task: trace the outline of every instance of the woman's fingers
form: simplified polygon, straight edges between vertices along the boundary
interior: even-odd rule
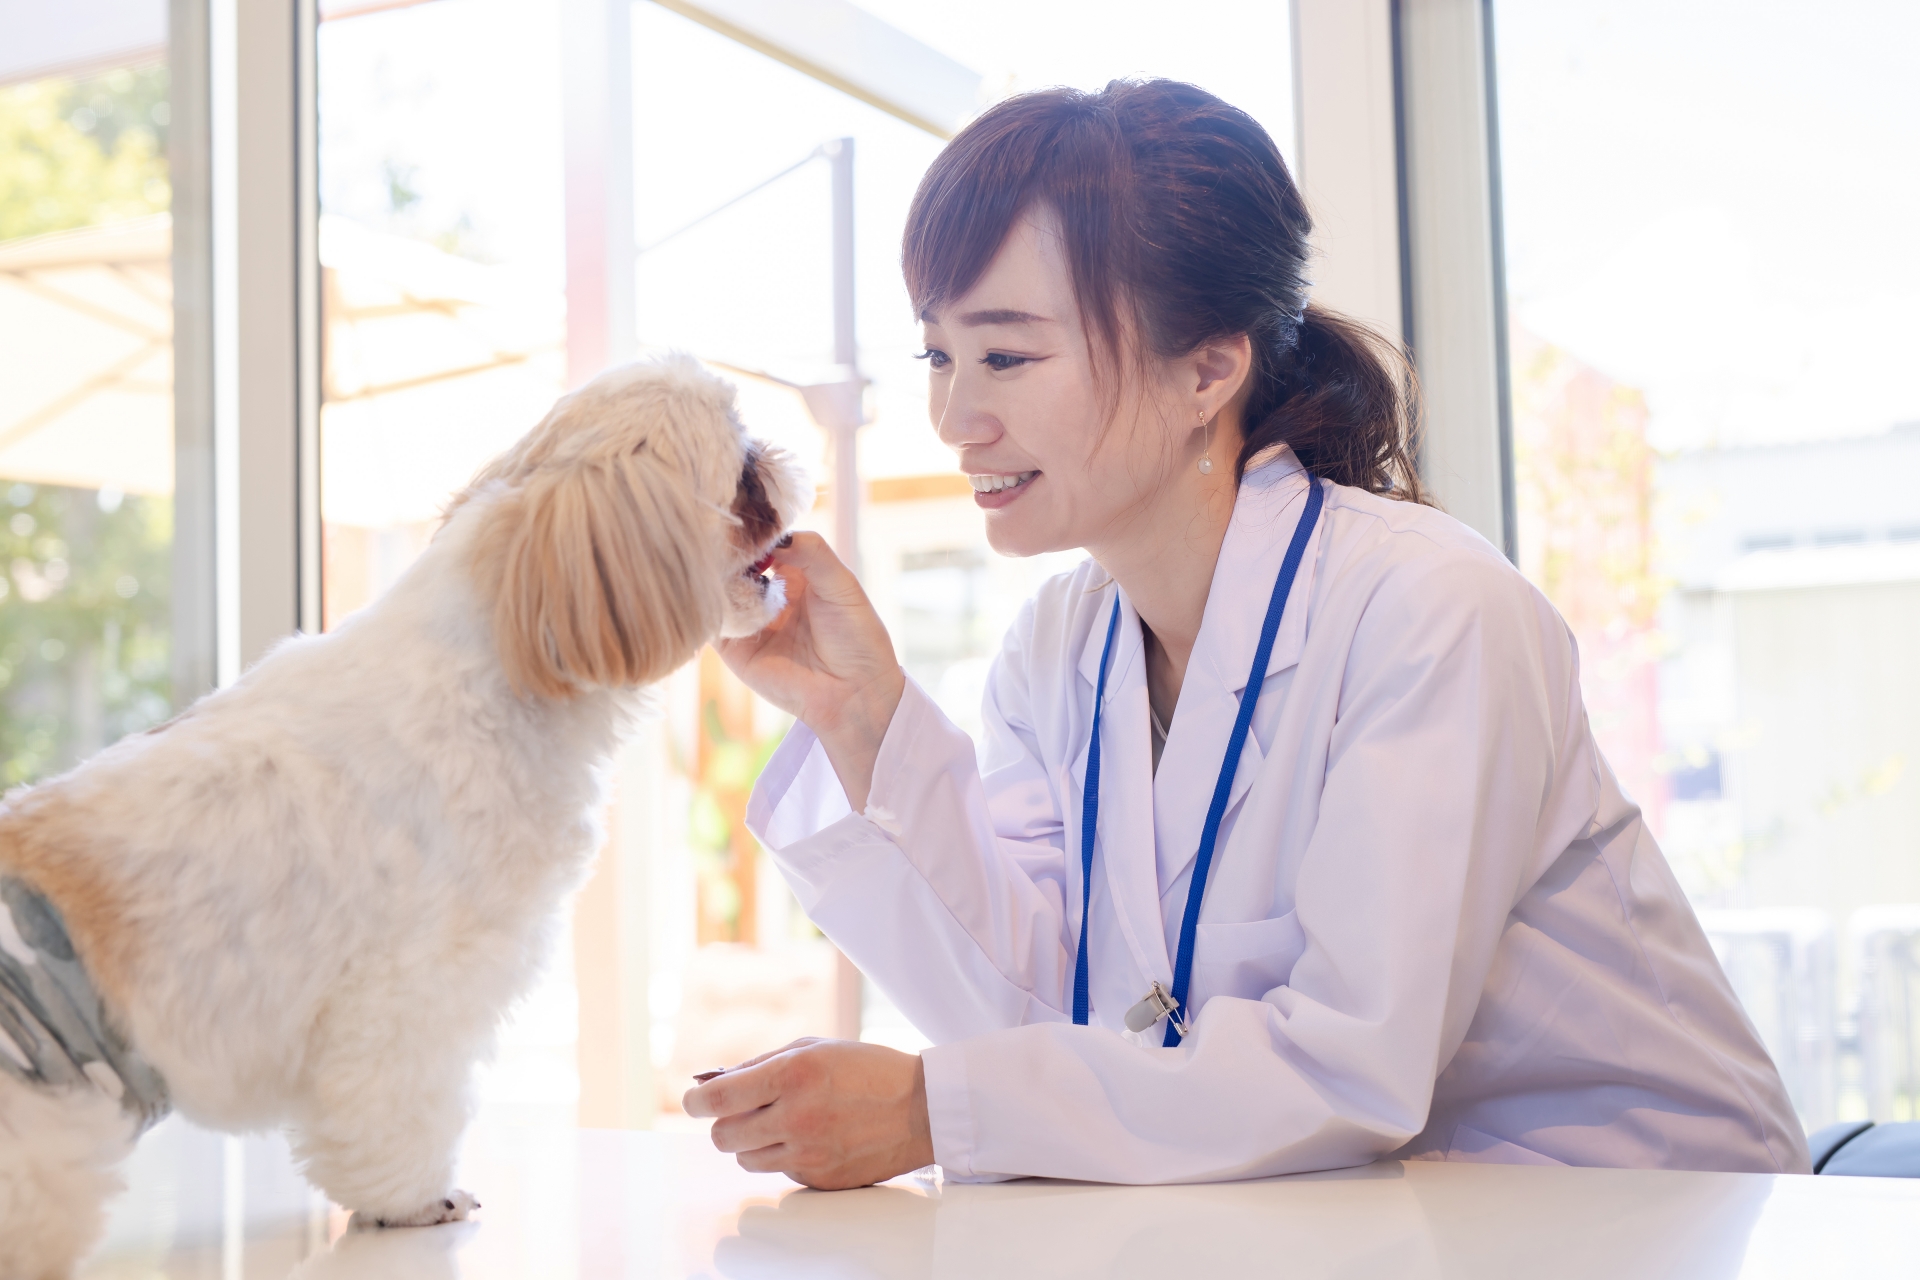
[[[838,599],[849,590],[859,592],[858,581],[840,560],[825,539],[817,533],[801,531],[792,534],[790,544],[784,547],[776,547],[772,553],[774,568],[786,571],[799,571],[823,598]]]
[[[821,1042],[824,1038],[808,1036],[798,1038],[779,1048],[762,1053],[737,1064],[728,1070],[736,1071],[757,1065],[794,1049]]]
[[[780,1048],[767,1051],[731,1065],[718,1074],[726,1074],[743,1070],[760,1064],[791,1050],[822,1041],[822,1037],[799,1037]]]
[[[716,643],[716,652],[749,687],[819,731],[834,729],[852,702],[882,701],[885,718],[890,718],[899,669],[889,635],[859,583],[818,534],[795,533],[790,545],[773,551],[773,571],[787,582],[789,606],[757,635]]]
[[[683,1108],[689,1116],[723,1118],[770,1105],[779,1095],[776,1066],[763,1062],[757,1065],[731,1070],[683,1094]]]
[[[782,1114],[786,1109],[776,1104],[717,1119],[710,1130],[710,1138],[717,1151],[733,1154],[754,1151],[786,1143],[793,1135],[789,1133]]]
[[[736,1159],[741,1168],[750,1172],[786,1172],[793,1160],[792,1149],[782,1142],[767,1147],[736,1153]]]

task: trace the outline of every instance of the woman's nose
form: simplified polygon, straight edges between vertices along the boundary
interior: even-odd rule
[[[945,445],[957,450],[964,446],[976,446],[991,443],[1001,434],[1002,426],[993,410],[976,396],[972,381],[963,370],[945,381],[945,386],[935,385],[930,392],[930,415],[939,437]]]

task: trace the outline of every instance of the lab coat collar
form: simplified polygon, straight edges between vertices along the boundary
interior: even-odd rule
[[[1195,661],[1208,663],[1213,679],[1233,694],[1245,687],[1271,591],[1305,496],[1307,474],[1289,447],[1282,443],[1256,455],[1243,478],[1211,584],[1198,641],[1189,662],[1189,681]],[[1117,586],[1110,577],[1094,593],[1098,606],[1079,654],[1077,669],[1090,686],[1097,685],[1107,620]],[[1107,680],[1111,691],[1124,663],[1143,660],[1137,612],[1121,591],[1121,617]],[[1298,663],[1305,639],[1305,611],[1289,609],[1283,618],[1268,664],[1268,676]],[[1294,595],[1304,599],[1311,588],[1317,532],[1297,575]]]
[[[1283,447],[1256,458],[1243,479],[1212,579],[1202,621],[1153,788],[1159,891],[1164,897],[1194,859],[1227,744],[1247,683],[1275,580],[1305,504],[1309,477],[1290,449]],[[1265,670],[1268,677],[1297,665],[1304,649],[1319,533],[1316,528],[1299,568]],[[1240,803],[1265,759],[1257,734],[1248,735],[1229,793],[1228,811]]]
[[[1196,663],[1204,666],[1221,689],[1234,694],[1245,688],[1273,587],[1308,494],[1308,474],[1285,445],[1255,458],[1241,485],[1213,577],[1187,679],[1192,680]],[[1311,597],[1318,530],[1301,563],[1264,673],[1269,676],[1298,664],[1306,638],[1306,609],[1294,605]]]
[[[1079,671],[1086,684],[1086,706],[1091,708],[1109,616],[1117,595],[1121,606],[1107,676],[1105,709],[1102,716],[1102,768],[1096,876],[1104,876],[1120,931],[1142,980],[1137,984],[1143,993],[1149,979],[1171,984],[1171,960],[1167,949],[1154,872],[1155,862],[1151,744],[1147,726],[1147,695],[1143,643],[1138,615],[1112,580],[1093,595],[1089,633],[1082,647]],[[1081,745],[1073,776],[1084,786],[1091,710],[1080,732]],[[1112,975],[1104,970],[1111,961],[1092,955],[1096,992]],[[1072,809],[1078,822],[1081,792],[1072,795]]]
[[[1121,591],[1121,614],[1107,679],[1100,822],[1105,871],[1124,934],[1144,975],[1171,981],[1167,912],[1161,901],[1193,859],[1274,584],[1307,493],[1307,473],[1285,445],[1256,456],[1242,481],[1211,583],[1202,622],[1157,774],[1152,767],[1143,646],[1138,615]],[[1298,664],[1304,647],[1320,530],[1316,529],[1301,565],[1267,665],[1268,676]],[[1107,621],[1118,586],[1110,583],[1098,593],[1077,667],[1090,695],[1097,683]],[[1239,803],[1265,758],[1256,736],[1249,734],[1230,793],[1229,810]],[[1084,745],[1078,775],[1084,780]]]

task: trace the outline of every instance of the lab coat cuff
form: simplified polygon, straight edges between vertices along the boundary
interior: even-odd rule
[[[826,830],[851,813],[843,790],[818,739],[805,724],[796,722],[766,763],[750,795],[745,817],[748,829],[770,850],[781,850]]]
[[[853,812],[818,737],[803,723],[796,722],[766,764],[750,795],[746,816],[746,827],[771,850],[780,851],[822,833],[842,822]],[[926,759],[915,755],[930,738],[949,756],[962,749],[969,764],[973,758],[972,739],[950,724],[922,688],[910,678],[878,750],[865,818],[896,841],[904,829],[899,815],[912,795],[912,780],[925,775]]]
[[[925,805],[930,780],[943,780],[956,773],[978,770],[974,741],[951,722],[922,687],[908,677],[903,694],[877,754],[864,817],[897,841]]]
[[[962,1042],[923,1049],[921,1056],[923,1064],[930,1130],[935,1159],[945,1177],[952,1180],[967,1180],[973,1177],[974,1119],[968,1091],[965,1047]]]
[[[746,821],[749,830],[770,850],[803,909],[811,914],[829,897],[835,885],[844,883],[875,856],[898,856],[902,822],[880,801],[871,801],[864,813],[854,814],[823,747],[808,726],[797,722],[769,759],[749,799]],[[876,793],[880,777],[895,778],[902,772],[899,757],[906,753],[931,702],[910,679],[876,757]]]
[[[940,777],[956,764],[971,769],[976,768],[972,739],[954,724],[922,687],[909,676],[874,760],[874,784],[866,792],[866,817],[889,836],[899,839],[902,818],[914,810],[925,792],[928,777]]]

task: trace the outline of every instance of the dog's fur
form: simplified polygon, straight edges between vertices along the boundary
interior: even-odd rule
[[[750,635],[780,611],[783,590],[751,569],[811,497],[789,458],[744,437],[729,388],[684,357],[616,369],[562,400],[538,427],[459,495],[426,553],[385,596],[325,635],[285,640],[240,680],[159,729],[123,740],[63,777],[11,794],[0,808],[0,867],[54,902],[117,1027],[166,1080],[176,1108],[199,1124],[234,1132],[288,1126],[308,1176],[337,1203],[386,1225],[424,1224],[462,1216],[472,1202],[451,1187],[456,1143],[470,1113],[469,1076],[510,1004],[529,987],[552,943],[558,910],[600,846],[605,767],[643,686],[681,665],[716,634]],[[133,1121],[102,1092],[45,1093],[0,1072],[0,1280],[63,1277],[91,1243],[133,1137]]]

